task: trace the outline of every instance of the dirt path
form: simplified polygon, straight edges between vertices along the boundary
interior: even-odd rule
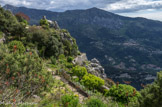
[[[68,82],[64,79],[57,75],[53,75],[54,78],[58,80],[63,81],[66,85],[66,87],[72,91],[72,93],[73,91],[75,95],[78,95],[80,103],[81,102],[86,98],[86,97],[82,95],[82,94],[77,91],[77,89],[68,84]],[[48,68],[48,71],[52,72],[52,69]]]

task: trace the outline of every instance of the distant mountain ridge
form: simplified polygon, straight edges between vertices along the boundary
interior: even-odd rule
[[[55,12],[43,10],[31,9],[23,7],[16,7],[9,5],[2,7],[14,13],[22,12],[29,16],[31,20],[30,19],[30,24],[39,24],[39,20],[45,15],[48,19],[52,20],[56,20],[59,24],[61,28],[68,29],[73,37],[76,38],[79,47],[82,52],[86,52],[89,59],[96,57],[101,63],[105,68],[107,75],[113,79],[113,80],[123,82],[123,80],[132,81],[132,85],[133,85],[139,89],[142,82],[144,84],[152,82],[155,76],[155,72],[162,70],[162,22],[158,21],[151,20],[143,18],[131,18],[117,15],[97,8],[93,8],[85,10],[70,10],[63,12]]]

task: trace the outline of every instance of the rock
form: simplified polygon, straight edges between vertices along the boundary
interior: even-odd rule
[[[54,21],[54,28],[56,29],[60,29],[59,25],[58,25],[57,21]]]
[[[90,60],[92,61],[90,62],[100,64],[100,62],[95,58],[94,58]]]
[[[96,63],[91,63],[91,66],[93,67],[97,67],[100,66]]]
[[[85,53],[80,54],[82,55],[76,57],[72,62],[74,64],[83,65],[86,60],[87,62],[87,57]]]
[[[74,43],[72,39],[69,35],[68,33],[61,33],[60,35],[62,40],[66,40],[70,41],[71,44],[75,44]]]
[[[41,19],[46,20],[48,21],[49,25],[51,28],[60,29],[59,25],[58,25],[57,21],[47,20],[47,19],[46,16],[42,16],[44,17]]]
[[[90,64],[84,66],[87,68],[88,73],[94,74],[95,75],[99,77],[105,79],[103,78],[107,78],[107,76],[106,76],[104,68],[102,67],[99,61],[95,58],[91,60],[90,63]]]

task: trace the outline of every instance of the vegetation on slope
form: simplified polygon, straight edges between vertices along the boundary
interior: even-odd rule
[[[101,79],[101,78],[87,72],[86,68],[82,66],[76,65],[72,63],[73,59],[80,53],[77,46],[75,39],[71,37],[67,30],[61,29],[57,29],[51,28],[48,24],[41,21],[40,26],[29,26],[26,20],[20,14],[16,17],[10,12],[0,8],[0,27],[1,35],[5,35],[5,42],[0,44],[0,101],[3,101],[5,103],[12,102],[12,104],[5,105],[4,103],[0,105],[10,107],[14,105],[23,106],[23,104],[17,104],[20,102],[24,103],[28,102],[31,103],[35,103],[35,105],[25,105],[28,107],[38,106],[49,107],[85,107],[119,107],[117,106],[126,107],[151,107],[155,105],[160,107],[161,103],[162,93],[161,94],[162,84],[161,77],[162,72],[159,72],[157,80],[152,84],[145,87],[145,89],[139,92],[134,88],[132,86],[119,84],[114,85],[109,89],[105,89],[103,93],[101,90],[105,84],[109,84],[108,80]],[[79,88],[82,92],[82,94],[77,92],[72,92],[74,88],[78,90]],[[69,85],[72,83],[73,87]]]

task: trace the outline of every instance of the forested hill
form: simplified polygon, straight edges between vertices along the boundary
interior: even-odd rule
[[[48,19],[52,20],[56,20],[59,24],[61,28],[65,28],[68,29],[72,36],[76,38],[79,49],[83,52],[87,53],[88,58],[91,59],[95,57],[99,60],[104,67],[108,76],[117,81],[123,82],[123,80],[132,81],[132,85],[141,88],[140,84],[142,83],[146,84],[151,82],[154,80],[156,72],[162,70],[162,44],[161,46],[162,40],[162,22],[158,21],[151,20],[143,18],[132,18],[120,16],[103,10],[97,8],[93,8],[85,10],[70,10],[63,12],[54,12],[43,10],[31,9],[23,7],[16,7],[9,5],[3,7],[15,13],[22,12],[30,17],[30,24],[38,24],[39,20],[45,15]]]

